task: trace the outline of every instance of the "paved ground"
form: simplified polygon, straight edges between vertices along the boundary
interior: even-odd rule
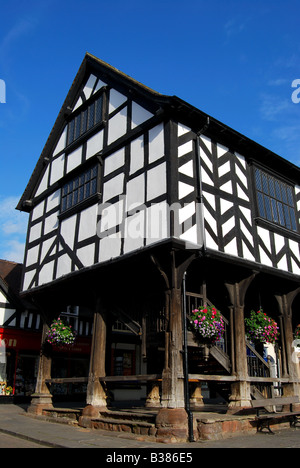
[[[285,429],[273,435],[267,434],[257,434],[246,436],[240,436],[220,441],[203,441],[192,443],[174,444],[170,445],[147,441],[138,437],[104,431],[97,431],[34,419],[26,414],[26,406],[8,405],[0,405],[0,448],[35,448],[39,447],[50,448],[102,448],[106,461],[116,462],[112,457],[124,453],[124,449],[137,456],[143,452],[149,463],[150,452],[154,453],[152,462],[158,461],[155,457],[158,452],[174,451],[183,453],[183,461],[192,461],[185,455],[191,452],[194,458],[200,455],[197,449],[232,448],[300,448],[300,429]],[[141,459],[132,464],[138,464]],[[140,451],[137,449],[145,449]]]

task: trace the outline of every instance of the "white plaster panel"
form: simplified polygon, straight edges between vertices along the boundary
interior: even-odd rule
[[[225,147],[222,145],[218,143],[216,146],[217,146],[217,156],[220,157],[222,156],[229,151],[227,147]]]
[[[184,155],[189,153],[193,151],[193,141],[191,140],[178,147],[178,157],[182,157]]]
[[[152,169],[147,172],[147,201],[151,200],[161,195],[166,193],[166,163],[163,163],[158,166]]]
[[[224,248],[224,252],[229,255],[238,256],[237,243],[236,238],[233,238],[232,241],[227,244]]]
[[[155,203],[146,209],[146,245],[152,244],[168,237],[169,233],[168,207],[166,202],[159,203]]]
[[[32,221],[36,220],[37,219],[43,215],[44,211],[44,200],[35,207],[34,208],[32,214]]]
[[[103,130],[101,130],[101,131],[97,133],[87,141],[86,159],[88,159],[103,149]]]
[[[191,129],[185,125],[184,125],[180,123],[178,123],[178,137],[179,137],[189,132],[190,130],[191,132]]]
[[[57,272],[56,277],[58,278],[71,272],[71,266],[72,262],[70,257],[66,254],[64,254],[58,258],[57,265]]]
[[[23,287],[23,291],[27,290],[32,280],[35,275],[36,271],[34,270],[33,270],[25,273],[24,278]]]
[[[45,284],[52,281],[53,279],[53,273],[54,265],[54,261],[52,261],[50,262],[45,264],[42,268],[39,274],[39,285],[44,284]]]
[[[186,175],[190,177],[194,177],[193,162],[194,161],[190,161],[186,163],[179,167],[179,172]]]
[[[116,196],[121,195],[123,194],[124,174],[122,173],[104,183],[103,190],[103,202],[106,202]]]
[[[146,211],[142,210],[126,218],[125,223],[124,249],[124,253],[126,253],[142,248],[144,243],[145,216],[145,212]]]
[[[54,184],[55,182],[59,180],[63,177],[64,167],[65,156],[63,153],[62,155],[53,160],[51,164],[51,168],[50,185]]]
[[[122,198],[120,201],[114,204],[107,204],[107,206],[101,208],[101,220],[99,226],[99,234],[104,233],[110,229],[117,226],[121,224],[124,216],[123,209],[124,211],[124,201]]]
[[[67,129],[67,126],[66,125],[63,131],[55,149],[53,153],[53,156],[57,155],[60,152],[66,147]]]
[[[134,173],[138,170],[144,167],[144,140],[143,135],[135,140],[131,143],[131,147],[130,168],[130,174]]]
[[[0,289],[0,302],[1,302],[5,304],[9,303],[8,302],[7,298],[6,297],[2,292]]]
[[[61,228],[60,232],[62,237],[69,247],[73,249],[75,232],[76,220],[77,217],[78,216],[74,215],[69,218],[65,219],[61,222]]]
[[[45,235],[56,229],[58,226],[58,220],[57,213],[55,213],[45,218],[44,231],[44,233]]]
[[[144,122],[152,117],[154,115],[136,103],[132,101],[132,129]]]
[[[119,107],[127,100],[127,97],[120,93],[114,89],[111,89],[110,91],[109,104],[109,114],[116,110]]]
[[[125,159],[125,150],[123,147],[122,149],[112,154],[105,159],[104,164],[104,176],[108,175],[109,174],[124,165]]]
[[[122,109],[122,110],[109,120],[109,124],[108,125],[109,129],[108,134],[108,144],[112,143],[118,139],[122,136],[126,134],[127,128],[127,105],[126,107]]]
[[[127,190],[126,203],[127,201],[126,209],[127,211],[135,209],[138,205],[144,204],[145,200],[144,196],[145,190],[145,178],[144,174],[142,174],[130,180],[127,184]]]
[[[84,210],[80,213],[80,222],[78,240],[80,241],[88,238],[95,235],[96,231],[97,219],[98,205],[96,204]]]
[[[192,192],[193,192],[194,188],[194,187],[190,185],[183,182],[179,181],[178,190],[179,188],[179,199],[181,199],[183,198]]]
[[[151,163],[164,156],[165,149],[164,148],[164,126],[163,124],[159,124],[159,125],[155,127],[149,131],[149,162]]]
[[[85,86],[83,91],[85,95],[86,99],[89,99],[92,93],[92,91],[96,81],[96,76],[95,76],[92,74],[91,74]]]
[[[35,246],[27,251],[26,267],[27,266],[29,266],[37,262],[39,250],[39,246]]]
[[[100,244],[99,259],[100,262],[106,261],[119,256],[121,251],[121,244],[122,240],[121,233],[119,232],[109,236],[108,236],[100,240]]]
[[[29,242],[31,242],[39,238],[40,238],[41,234],[41,230],[42,224],[41,222],[31,227],[30,232],[29,238]]]
[[[40,262],[42,262],[48,253],[48,251],[50,255],[51,253],[55,248],[55,246],[54,245],[50,253],[49,250],[54,241],[54,239],[53,237],[43,242],[42,247],[41,253]]]
[[[58,190],[54,192],[47,198],[46,211],[47,212],[48,212],[57,207],[60,203],[60,190]]]
[[[10,319],[15,312],[15,309],[4,309],[0,308],[0,326],[2,326],[6,321]],[[15,319],[8,325],[13,326],[17,325],[16,324],[16,320]]]
[[[37,196],[44,192],[48,187],[49,168],[49,165],[48,165],[42,178],[40,183],[38,187],[35,195]]]
[[[82,160],[82,146],[81,146],[67,156],[67,173],[69,172],[81,164]]]
[[[85,268],[94,264],[95,246],[94,244],[91,244],[87,246],[81,248],[76,251],[76,254],[79,259],[84,266]]]

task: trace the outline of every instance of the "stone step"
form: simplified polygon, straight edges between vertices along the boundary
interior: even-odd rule
[[[140,420],[125,419],[123,414],[123,419],[114,417],[110,418],[107,414],[103,417],[97,418],[91,420],[91,428],[97,430],[97,429],[110,431],[117,432],[124,432],[133,434],[138,435],[151,436],[155,437],[157,430],[155,424]]]

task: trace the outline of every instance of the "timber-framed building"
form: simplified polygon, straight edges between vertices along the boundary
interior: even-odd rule
[[[300,229],[300,169],[294,165],[175,96],[161,95],[91,55],[86,54],[17,208],[30,213],[24,265],[22,295],[37,306],[44,319],[44,337],[52,320],[70,306],[82,309],[94,321],[89,372],[87,376],[87,417],[106,407],[110,386],[126,385],[129,399],[145,398],[147,405],[161,408],[159,415],[186,414],[187,397],[196,405],[203,405],[203,383],[223,395],[232,413],[249,407],[254,392],[280,392],[285,395],[299,395],[298,364],[293,357],[293,334],[300,317],[300,268],[299,251]],[[190,312],[201,304],[212,304],[223,313],[226,331],[220,346],[207,347],[195,341],[193,333],[185,328]],[[268,352],[268,361],[246,341],[244,318],[260,307],[276,320],[280,329],[280,342]],[[51,356],[43,354],[40,359],[39,376],[32,406],[35,410],[51,404]],[[140,393],[130,394],[132,381],[140,384]],[[118,327],[124,334],[116,339],[113,332]]]

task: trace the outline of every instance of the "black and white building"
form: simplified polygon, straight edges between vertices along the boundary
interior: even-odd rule
[[[228,385],[228,399],[231,408],[248,406],[253,384],[269,384],[271,377],[251,375],[244,329],[244,317],[253,309],[261,307],[280,323],[281,342],[274,354],[278,364],[274,383],[298,393],[297,365],[291,360],[293,331],[299,320],[300,262],[300,169],[294,165],[177,97],[161,95],[93,56],[86,54],[17,208],[30,213],[23,276],[23,296],[35,302],[50,320],[71,305],[86,308],[95,319],[89,375],[100,377],[100,384],[89,378],[87,402],[95,406],[105,404],[101,382],[121,385],[114,374],[143,376],[139,395],[145,397],[155,374],[160,386],[159,404],[165,408],[184,408],[183,359],[179,351],[183,348],[182,309],[184,303],[191,307],[208,301],[222,311],[227,323],[226,345],[219,351],[211,350],[208,360],[217,364],[215,373],[206,378],[207,358],[203,360],[203,349],[190,341],[188,349],[190,375],[214,388],[220,376]],[[113,339],[112,329],[118,329],[121,337]],[[96,355],[100,346],[102,350],[100,363]]]

